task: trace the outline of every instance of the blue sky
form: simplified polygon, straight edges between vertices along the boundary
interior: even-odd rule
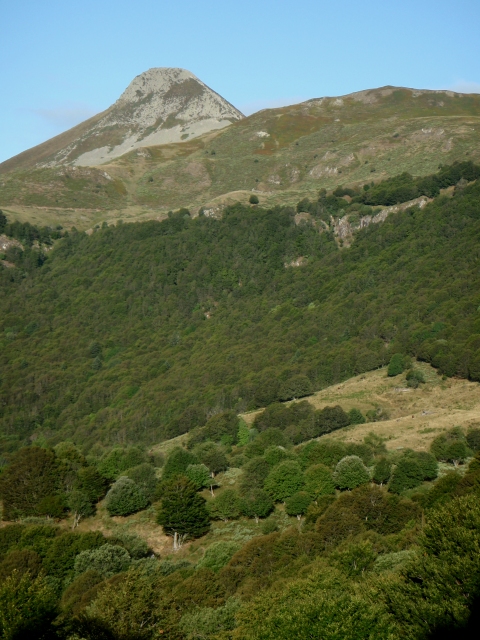
[[[1,37],[0,42],[0,162],[57,134],[111,105],[134,77],[150,67],[173,66],[186,68],[247,114],[268,106],[278,106],[324,95],[338,95],[388,84],[421,88],[452,88],[459,91],[480,92],[480,0],[347,0],[339,1],[283,0],[207,0],[157,1],[94,0],[70,1],[0,0]]]

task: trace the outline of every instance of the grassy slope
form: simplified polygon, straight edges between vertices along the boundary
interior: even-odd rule
[[[407,171],[419,176],[435,171],[439,163],[447,164],[459,159],[480,160],[480,96],[429,92],[417,96],[409,89],[366,91],[364,96],[346,96],[341,106],[337,100],[312,101],[289,107],[262,111],[223,130],[189,142],[134,151],[100,168],[79,170],[67,180],[58,169],[18,170],[3,176],[0,182],[0,205],[21,220],[58,221],[84,229],[103,220],[156,218],[170,209],[187,206],[196,211],[200,206],[214,207],[233,200],[246,201],[252,190],[258,190],[263,204],[293,203],[323,187],[328,189],[340,184],[361,184]],[[115,180],[99,189],[105,169]],[[268,133],[269,137],[259,137],[258,132]]]

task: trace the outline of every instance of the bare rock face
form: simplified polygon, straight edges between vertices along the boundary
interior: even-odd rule
[[[153,68],[136,77],[113,105],[102,114],[92,119],[92,125],[77,138],[43,162],[39,166],[55,166],[61,164],[73,164],[79,166],[97,166],[136,148],[189,140],[210,131],[223,128],[243,118],[243,114],[188,71],[180,68]]]

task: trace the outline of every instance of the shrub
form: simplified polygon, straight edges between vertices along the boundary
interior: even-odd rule
[[[106,506],[108,511],[111,516],[127,516],[143,509],[147,507],[149,503],[148,499],[135,482],[129,478],[122,476],[116,481],[107,494],[106,499]]]
[[[315,501],[319,496],[326,495],[330,495],[335,493],[335,486],[331,471],[325,466],[320,464],[311,466],[305,471],[305,490]]]
[[[133,480],[150,502],[154,497],[158,482],[155,471],[152,465],[147,463],[143,463],[139,465],[127,470],[124,475],[132,480]]]
[[[179,625],[187,640],[196,640],[200,638],[212,638],[217,634],[230,631],[234,629],[236,625],[235,613],[240,609],[241,605],[240,601],[234,598],[229,598],[223,606],[217,608],[203,607],[184,614],[180,620]]]
[[[220,495],[207,503],[208,510],[212,518],[220,519],[226,522],[230,519],[238,518],[240,511],[239,499],[237,493],[232,489],[225,489]]]
[[[366,420],[364,416],[359,409],[355,408],[352,408],[348,413],[349,423],[353,425],[356,424],[363,424],[367,421]]]
[[[470,449],[475,452],[480,450],[480,428],[476,427],[470,427],[467,433],[466,437],[467,443]]]
[[[196,446],[195,453],[199,461],[208,468],[213,477],[218,473],[228,469],[228,461],[225,454],[224,448],[211,442],[207,442],[202,445]]]
[[[301,491],[294,494],[285,500],[285,505],[287,514],[292,516],[296,516],[300,520],[307,510],[312,501],[312,498],[310,494],[304,491]]]
[[[115,539],[122,543],[122,545],[128,552],[132,558],[137,560],[143,558],[147,556],[149,552],[149,547],[145,540],[137,535],[133,534],[123,533],[115,535]]]
[[[261,489],[264,485],[266,479],[270,471],[270,466],[265,458],[257,456],[245,464],[243,468],[243,473],[240,482],[240,488],[242,492],[247,492],[253,489]]]
[[[456,465],[464,462],[469,453],[465,437],[460,427],[455,427],[449,431],[436,437],[431,444],[430,450],[437,460],[447,462],[452,462]]]
[[[198,494],[196,488],[190,480],[183,476],[177,476],[164,486],[160,508],[157,515],[157,523],[163,526],[165,534],[174,537],[174,549],[179,548],[187,537],[199,537],[205,534],[209,529],[210,525],[208,512],[205,505],[205,499]]]
[[[220,541],[212,544],[206,551],[204,557],[197,563],[197,568],[207,568],[217,572],[228,563],[234,554],[240,549],[239,545],[234,542]]]
[[[74,563],[75,573],[77,577],[86,571],[93,570],[99,573],[104,579],[127,570],[131,563],[131,557],[127,550],[121,546],[109,544],[105,544],[98,549],[82,551],[77,556]]]
[[[185,473],[186,477],[193,483],[198,491],[206,487],[210,486],[211,479],[210,475],[209,470],[204,464],[194,464],[188,466]]]
[[[423,478],[422,470],[417,460],[411,457],[403,457],[398,462],[394,470],[388,486],[389,490],[395,493],[400,493],[408,489],[412,489],[418,486],[422,482]]]
[[[249,198],[249,203],[253,205],[258,205],[259,203],[259,198],[255,195],[251,195]]]
[[[373,479],[376,483],[381,485],[386,484],[390,480],[392,469],[392,464],[386,457],[381,457],[376,461],[373,472]]]
[[[401,374],[405,369],[405,360],[403,354],[395,353],[391,358],[389,363],[387,372],[388,376],[393,377]]]
[[[290,458],[291,457],[284,447],[277,445],[272,445],[265,450],[264,454],[264,458],[267,462],[270,467],[272,467],[282,461]]]
[[[315,412],[315,435],[317,436],[326,434],[349,425],[350,421],[349,417],[339,405],[331,407],[328,406],[320,411]]]
[[[199,460],[194,454],[180,447],[175,447],[168,456],[163,468],[162,477],[162,481],[167,481],[175,477],[175,476],[184,474],[189,465],[194,464],[198,464]]]
[[[299,458],[302,467],[305,468],[314,464],[324,464],[325,466],[333,468],[347,453],[346,447],[343,443],[322,438],[321,442],[315,441],[309,443],[300,449]]]
[[[265,482],[264,488],[272,497],[276,501],[282,501],[289,497],[303,488],[304,484],[303,474],[299,464],[295,461],[291,461],[287,460],[274,467],[270,472]]]
[[[255,489],[240,498],[239,504],[240,512],[247,517],[254,518],[257,523],[259,519],[267,517],[274,510],[274,505],[272,499],[268,493],[261,489]]]
[[[106,479],[93,467],[89,466],[89,467],[80,468],[77,473],[74,485],[74,489],[86,494],[86,495],[91,503],[95,503],[105,495],[107,486]]]
[[[221,440],[223,436],[231,436],[232,442],[235,442],[238,434],[239,420],[237,415],[234,411],[230,410],[212,416],[207,422],[204,427],[206,436],[209,439],[216,442]]]
[[[407,386],[411,388],[418,388],[419,384],[425,384],[425,378],[423,374],[420,370],[414,369],[410,369],[406,375]]]
[[[141,464],[147,461],[147,455],[140,447],[131,446],[122,448],[118,447],[103,455],[98,464],[98,470],[103,476],[109,480],[114,480],[128,469]]]
[[[361,459],[357,456],[347,456],[339,461],[336,466],[333,478],[336,486],[341,489],[351,489],[370,481],[370,476],[368,470]]]
[[[42,559],[35,551],[27,549],[17,549],[12,551],[5,556],[0,564],[0,583],[15,572],[20,576],[28,572],[31,578],[34,579],[40,573],[42,565]]]

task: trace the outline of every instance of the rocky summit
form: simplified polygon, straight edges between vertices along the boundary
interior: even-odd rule
[[[74,128],[8,161],[10,163],[41,167],[51,167],[64,164],[83,166],[96,166],[138,148],[189,140],[214,130],[219,130],[244,117],[242,113],[206,85],[189,71],[178,68],[152,68],[136,77],[111,107]]]

